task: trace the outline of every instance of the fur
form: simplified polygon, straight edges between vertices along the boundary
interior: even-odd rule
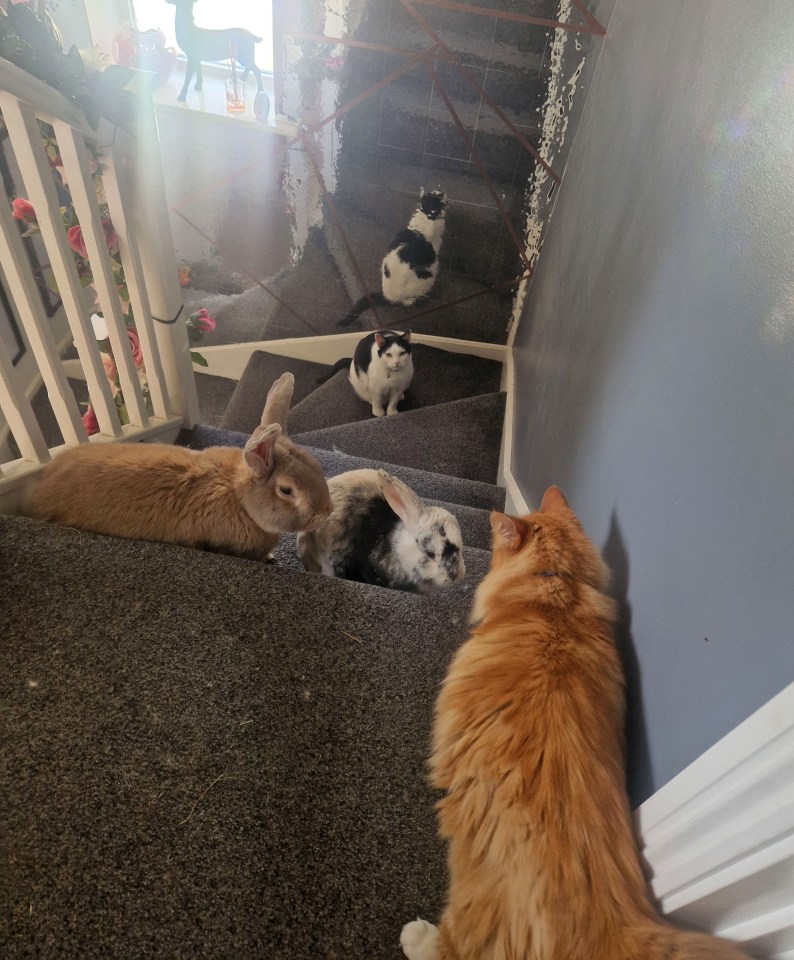
[[[635,844],[625,786],[623,746],[624,682],[614,639],[615,606],[605,593],[608,571],[557,487],[548,489],[538,512],[518,519],[492,513],[493,547],[491,570],[476,592],[470,639],[457,652],[437,701],[431,767],[433,785],[446,793],[438,805],[440,834],[449,841],[449,900],[439,928],[419,919],[405,926],[401,941],[409,960],[737,960],[745,956],[726,941],[680,930],[660,920],[649,897]]]
[[[396,415],[398,406],[410,384],[414,373],[411,351],[411,331],[406,329],[402,334],[387,329],[367,335],[358,343],[350,364],[349,381],[360,398],[371,405],[373,416]]]
[[[298,552],[307,571],[426,594],[453,583],[465,575],[460,528],[454,516],[445,509],[426,505],[402,482],[382,470],[363,469],[344,473],[330,479],[328,483],[334,508],[332,515],[320,529],[298,535]]]
[[[352,307],[350,313],[337,325],[344,327],[351,325],[372,305],[381,306],[400,304],[409,307],[430,293],[437,277],[439,266],[439,255],[444,233],[447,201],[445,195],[439,191],[427,192],[422,188],[418,206],[406,229],[402,230],[392,242],[381,264],[381,283],[382,291],[365,295]]]
[[[182,447],[153,444],[89,444],[60,453],[44,470],[31,500],[34,517],[100,533],[198,547],[263,560],[269,558],[282,533],[310,528],[322,523],[332,510],[327,484],[315,458],[287,438],[283,427],[294,383],[293,374],[284,374],[271,388],[260,425],[243,449],[222,447],[193,451]]]

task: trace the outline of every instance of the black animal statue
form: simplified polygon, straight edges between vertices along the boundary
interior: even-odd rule
[[[185,101],[194,71],[196,76],[195,90],[200,91],[202,87],[201,61],[217,61],[235,58],[243,68],[242,81],[252,72],[256,79],[258,92],[263,90],[261,74],[255,62],[255,44],[263,40],[244,28],[213,30],[197,27],[194,22],[193,12],[194,0],[165,0],[176,7],[175,30],[177,43],[187,57],[184,84],[178,97],[178,101]]]

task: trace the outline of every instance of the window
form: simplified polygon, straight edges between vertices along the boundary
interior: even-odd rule
[[[257,46],[257,64],[263,72],[273,73],[273,35],[272,0],[226,0],[222,3],[215,3],[205,0],[205,4],[197,1],[193,11],[196,25],[208,29],[221,29],[231,27],[243,27],[264,39]],[[177,47],[174,29],[175,17],[175,7],[160,0],[134,0],[133,5],[138,30],[158,28],[165,34],[168,46]]]

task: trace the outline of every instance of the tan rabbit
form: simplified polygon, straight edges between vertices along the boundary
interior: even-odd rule
[[[286,437],[285,424],[294,386],[294,376],[286,372],[275,382],[268,393],[260,425],[242,449],[222,446],[194,452],[183,447],[152,444],[90,444],[65,451],[46,467],[32,498],[32,512],[35,517],[105,534],[199,547],[256,559],[269,559],[282,532],[308,530],[320,525],[333,509],[320,464],[307,452]]]

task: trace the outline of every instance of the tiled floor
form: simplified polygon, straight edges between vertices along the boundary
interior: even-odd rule
[[[261,288],[273,301],[260,326],[235,326],[231,309],[220,339],[228,341],[337,332],[336,323],[363,293],[379,290],[380,262],[394,236],[407,224],[422,188],[444,190],[449,202],[440,273],[429,299],[410,308],[396,307],[362,317],[364,327],[401,323],[419,331],[494,342],[505,342],[516,280],[529,270],[524,250],[529,178],[536,166],[550,61],[551,25],[531,19],[555,20],[556,0],[483,0],[475,8],[446,0],[369,0],[357,21],[335,21],[322,5],[300,0],[286,26],[283,112],[300,123],[297,136],[282,135],[271,125],[235,123],[185,110],[164,109],[160,123],[168,191],[178,255],[192,266],[203,291]],[[574,0],[576,27],[597,34],[579,0]],[[199,96],[191,90],[189,105]]]

